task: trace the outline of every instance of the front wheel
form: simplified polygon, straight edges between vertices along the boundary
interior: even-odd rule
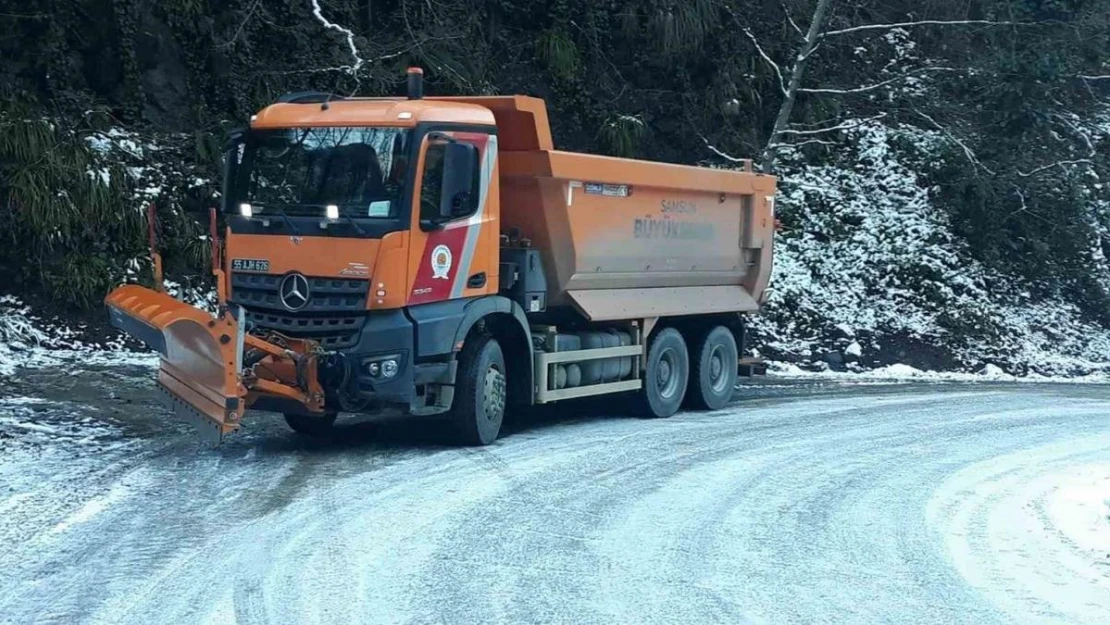
[[[653,338],[648,353],[641,393],[642,413],[648,417],[664,418],[674,415],[681,406],[687,390],[690,369],[687,346],[680,332],[673,328],[664,328]]]
[[[286,413],[284,417],[288,425],[294,432],[308,437],[317,438],[325,436],[330,433],[337,416],[334,412],[320,415],[314,415],[294,414]]]
[[[497,340],[487,335],[468,338],[460,355],[460,365],[457,376],[456,390],[451,411],[451,418],[457,433],[459,442],[465,445],[489,445],[498,438],[503,423],[507,399],[506,369],[502,350]]]

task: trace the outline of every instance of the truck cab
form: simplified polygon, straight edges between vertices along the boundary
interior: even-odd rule
[[[449,406],[451,388],[440,384],[454,381],[455,359],[472,321],[493,314],[509,324],[514,312],[511,300],[495,297],[501,289],[497,119],[489,105],[450,99],[423,99],[416,74],[407,99],[338,98],[327,94],[293,94],[259,112],[228,148],[224,195],[226,264],[223,278],[229,303],[243,308],[248,329],[311,340],[333,355],[321,367],[335,407],[353,411],[388,403],[416,413],[440,413]],[[542,113],[542,101],[518,98],[490,98],[489,104],[509,117]],[[253,407],[296,415],[302,408],[286,399],[262,397]],[[517,336],[523,341],[528,330],[518,309]]]

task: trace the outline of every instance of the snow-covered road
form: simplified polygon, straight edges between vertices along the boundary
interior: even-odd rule
[[[361,423],[343,428],[341,442],[309,444],[295,439],[276,419],[264,417],[246,434],[215,451],[198,445],[186,426],[165,424],[147,383],[126,382],[128,375],[108,372],[76,377],[43,373],[7,387],[0,414],[0,547],[0,623],[29,623],[718,623],[1100,623],[1110,616],[1110,387],[1042,385],[859,385],[777,382],[743,390],[734,406],[718,413],[685,413],[664,421],[569,415],[578,407],[536,417],[489,449],[455,449],[438,444],[430,425],[410,422]],[[64,427],[75,415],[90,422],[72,432]]]

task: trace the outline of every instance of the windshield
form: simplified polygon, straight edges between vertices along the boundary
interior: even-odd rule
[[[405,182],[410,130],[394,128],[327,128],[319,127],[252,131],[247,139],[239,179],[239,201],[248,203],[264,214],[267,207],[279,209],[289,215],[322,215],[325,206],[336,205],[346,218],[394,218],[400,209]]]

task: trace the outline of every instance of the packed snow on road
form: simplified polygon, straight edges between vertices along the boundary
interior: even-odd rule
[[[1110,613],[1110,388],[1096,384],[1058,384],[775,377],[742,388],[726,410],[645,422],[608,408],[572,404],[517,420],[506,437],[488,449],[446,446],[433,422],[414,420],[349,421],[330,441],[306,442],[288,431],[278,416],[252,415],[247,430],[215,450],[197,441],[190,426],[173,421],[157,402],[147,366],[119,365],[82,372],[51,368],[21,371],[1,384],[0,411],[0,623],[49,623],[558,622],[567,623],[1097,623]]]

